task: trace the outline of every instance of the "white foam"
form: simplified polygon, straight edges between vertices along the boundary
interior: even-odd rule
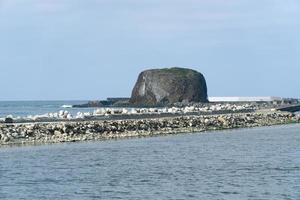
[[[63,105],[60,107],[65,108],[72,108],[74,106],[70,105]]]

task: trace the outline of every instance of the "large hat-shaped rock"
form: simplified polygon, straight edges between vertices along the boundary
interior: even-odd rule
[[[134,87],[130,101],[131,104],[136,105],[142,105],[146,106],[157,105],[162,105],[179,102],[207,102],[207,89],[206,82],[204,76],[200,73],[194,70],[183,68],[173,67],[175,68],[155,69],[147,70],[140,73],[137,82]]]

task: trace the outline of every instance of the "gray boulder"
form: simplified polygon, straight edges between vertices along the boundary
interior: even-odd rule
[[[146,106],[165,105],[180,102],[207,102],[207,88],[205,79],[203,75],[195,70],[175,67],[173,68],[157,69],[153,69],[144,71],[140,74],[132,92],[130,103],[133,105]]]
[[[13,118],[9,117],[6,117],[4,121],[6,123],[13,123]]]

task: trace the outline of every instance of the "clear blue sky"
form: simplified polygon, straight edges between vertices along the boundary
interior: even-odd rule
[[[0,83],[0,100],[39,100],[100,99],[110,96],[129,96],[139,72],[147,68],[177,66],[193,68],[203,73],[207,80],[209,96],[273,96],[300,97],[300,0],[294,0],[0,0],[0,68],[1,72]]]

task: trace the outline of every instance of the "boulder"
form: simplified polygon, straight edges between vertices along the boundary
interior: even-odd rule
[[[196,71],[191,69],[174,67],[175,68],[155,69],[147,70],[140,73],[140,74],[132,92],[130,102],[132,105],[143,106],[151,106],[166,105],[179,102],[207,102],[207,89],[206,82],[204,76],[200,73]]]
[[[11,117],[6,117],[4,121],[6,123],[13,123],[13,118]]]
[[[75,105],[71,106],[75,108],[79,108],[94,107],[102,107],[104,106],[101,101],[88,101],[90,102],[83,104]]]

